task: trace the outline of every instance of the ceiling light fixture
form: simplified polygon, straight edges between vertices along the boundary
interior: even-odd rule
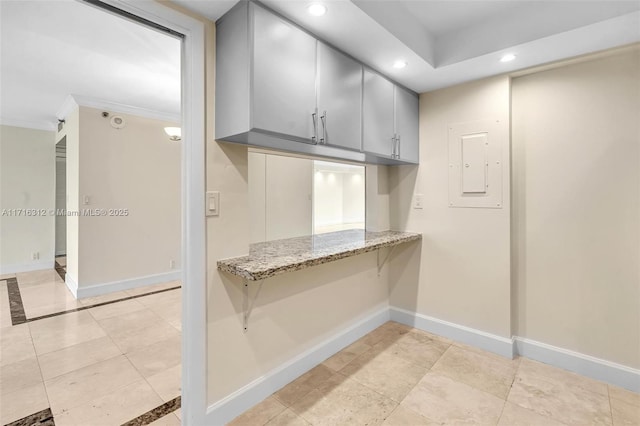
[[[322,4],[316,3],[310,5],[307,9],[308,13],[314,16],[321,16],[325,15],[327,11],[327,7]]]
[[[512,61],[517,57],[515,56],[517,55],[509,53],[511,54],[505,54],[500,60],[500,62],[508,62]]]
[[[394,68],[399,69],[405,68],[408,64],[406,61],[402,60],[396,60],[393,65]]]
[[[179,127],[165,127],[164,130],[169,137],[170,141],[180,141],[181,139],[181,128]]]

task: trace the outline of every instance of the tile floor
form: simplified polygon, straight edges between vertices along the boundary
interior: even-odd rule
[[[231,426],[252,425],[409,425],[498,425],[505,426],[528,425],[640,425],[640,395],[524,358],[510,360],[393,322],[388,322],[308,372],[231,422]]]
[[[640,395],[523,358],[510,360],[390,321],[325,361],[231,422],[231,426],[248,425],[403,425],[468,424],[493,425],[640,425]],[[180,389],[181,292],[176,282],[75,301],[56,270],[0,276],[0,424],[6,425],[28,416],[38,419],[22,424],[57,425],[113,425],[126,424],[148,412],[168,413],[148,424],[163,425],[180,425],[179,395]],[[20,290],[26,321],[12,326],[7,282],[15,279]]]
[[[179,425],[179,411],[174,400],[180,396],[181,336],[181,294],[179,281],[80,300],[73,299],[56,269],[3,276],[0,280],[0,424],[5,425],[37,413],[48,420],[41,425],[121,425],[159,407],[165,407],[165,414],[154,424]],[[19,288],[26,321],[12,326],[7,281],[16,279]],[[42,315],[52,316],[38,319]]]

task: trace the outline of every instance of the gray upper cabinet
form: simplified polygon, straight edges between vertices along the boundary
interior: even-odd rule
[[[315,133],[314,128],[316,96],[315,80],[316,70],[316,40],[308,34],[260,7],[253,7],[253,14],[253,82],[252,127],[257,129],[311,142]]]
[[[401,88],[379,74],[367,69],[359,62],[317,39],[299,27],[260,4],[252,1],[241,1],[216,22],[216,54],[215,139],[310,155],[354,161],[387,164],[418,163],[418,104],[416,95]]]
[[[418,110],[419,104],[417,95],[393,83],[375,72],[364,69],[363,126],[363,148],[365,152],[408,163],[419,163],[418,126],[419,120]]]
[[[397,158],[408,162],[419,163],[419,137],[418,133],[419,127],[419,97],[414,93],[408,91],[396,85],[395,90],[395,130],[397,142],[396,147],[396,152]]]
[[[216,41],[216,139],[265,146],[269,143],[272,148],[288,150],[294,141],[312,143],[312,138],[316,133],[314,125],[316,102],[316,39],[292,24],[253,2],[239,2],[217,22]]]
[[[317,102],[319,118],[318,143],[325,144],[360,151],[362,147],[361,121],[362,99],[362,65],[351,58],[323,43],[318,41]]]
[[[394,152],[395,137],[394,126],[394,84],[378,74],[367,69],[364,70],[363,109],[363,150],[366,152],[379,155],[386,157],[392,157]]]

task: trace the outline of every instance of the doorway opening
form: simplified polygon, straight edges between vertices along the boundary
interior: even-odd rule
[[[66,229],[66,216],[56,213],[66,211],[66,135],[56,142],[55,153],[55,208],[56,212],[55,219],[55,255],[54,268],[62,280],[65,280],[66,270],[66,240],[67,236]]]
[[[63,416],[68,424],[90,424],[101,418],[122,424],[151,414],[163,419],[170,414],[180,423],[181,375],[193,390],[199,383],[187,377],[204,374],[204,351],[197,348],[189,353],[201,362],[182,367],[182,348],[194,343],[182,341],[182,304],[192,307],[189,322],[204,327],[204,305],[192,302],[205,300],[196,290],[204,290],[204,238],[192,238],[204,234],[203,208],[204,166],[193,160],[204,155],[204,25],[159,4],[130,5],[116,0],[90,4],[107,7],[108,13],[79,2],[6,2],[2,4],[2,38],[16,40],[49,37],[53,43],[64,44],[67,49],[52,49],[60,55],[73,49],[73,34],[52,15],[67,7],[83,8],[113,20],[116,5],[128,19],[118,16],[118,30],[103,32],[122,36],[132,17],[158,21],[150,30],[157,35],[159,26],[170,28],[178,49],[177,120],[152,116],[130,99],[116,98],[114,88],[95,94],[65,86],[67,99],[59,109],[48,112],[46,118],[65,122],[60,128],[33,129],[36,120],[2,119],[2,145],[3,177],[20,183],[19,176],[9,176],[5,163],[19,158],[14,145],[39,138],[48,142],[45,176],[51,184],[46,195],[33,206],[28,204],[37,199],[31,188],[23,188],[14,199],[0,199],[1,208],[40,212],[50,230],[46,234],[49,246],[29,254],[29,261],[42,260],[30,268],[0,259],[2,338],[25,346],[12,360],[3,356],[3,370],[6,363],[35,372],[29,380],[3,381],[2,424],[25,420],[52,421]],[[114,278],[93,273],[111,273],[118,267],[143,265],[142,250],[135,250],[131,240],[152,240],[156,234],[146,226],[170,207],[175,211],[172,229],[164,232],[165,245],[158,245],[157,264],[170,271]],[[3,89],[18,81],[21,66],[44,60],[42,56],[30,56],[22,44],[22,52],[2,51]],[[101,59],[94,42],[78,35],[78,46],[89,53],[74,55],[74,67],[79,68],[83,61],[98,65]],[[137,76],[148,67],[154,76],[163,75],[158,61],[127,69],[126,64],[116,63],[109,70],[114,78],[124,75]],[[47,34],[48,25],[38,26],[32,10],[18,10],[22,7],[51,8],[48,18],[61,33]],[[170,150],[174,168],[156,176],[148,169],[163,159],[159,150]],[[130,242],[117,245],[118,227],[137,215],[139,225],[129,227]],[[204,415],[204,393],[198,389],[203,398],[185,406],[185,416]],[[147,188],[127,198],[120,198],[136,177],[146,182]],[[164,127],[182,127],[182,142],[169,139]],[[195,283],[192,301],[184,301],[180,294],[185,283]],[[144,196],[149,197],[157,214],[140,213]],[[30,24],[17,29],[4,24],[28,15]],[[132,37],[127,49],[137,42],[147,43],[147,50],[160,47],[148,39]],[[167,80],[154,82],[158,92],[167,92]],[[172,235],[178,253],[170,253],[168,232]],[[98,34],[92,20],[76,19]],[[12,101],[3,91],[3,115]],[[176,194],[172,203],[166,203],[170,185]],[[127,255],[128,261],[117,265],[118,253]],[[106,203],[125,199],[133,206]],[[158,283],[158,274],[176,278]],[[153,146],[135,145],[146,137]],[[113,232],[104,232],[110,225],[108,220],[114,221]],[[96,76],[84,73],[82,83]],[[118,56],[116,49],[101,56]],[[29,113],[18,104],[14,111]],[[94,242],[81,245],[84,237]],[[20,60],[10,61],[14,52]],[[3,217],[2,229],[9,229]],[[2,249],[2,253],[23,251]],[[104,89],[103,84],[89,84]],[[53,65],[50,74],[57,75]],[[145,264],[154,265],[153,258]]]

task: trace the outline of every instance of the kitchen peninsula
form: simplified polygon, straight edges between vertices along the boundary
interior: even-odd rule
[[[421,234],[405,232],[391,231],[373,232],[357,229],[315,235],[251,244],[249,255],[222,260],[218,260],[218,269],[243,278],[250,281],[260,281],[283,273],[295,271],[376,250],[422,239]]]

